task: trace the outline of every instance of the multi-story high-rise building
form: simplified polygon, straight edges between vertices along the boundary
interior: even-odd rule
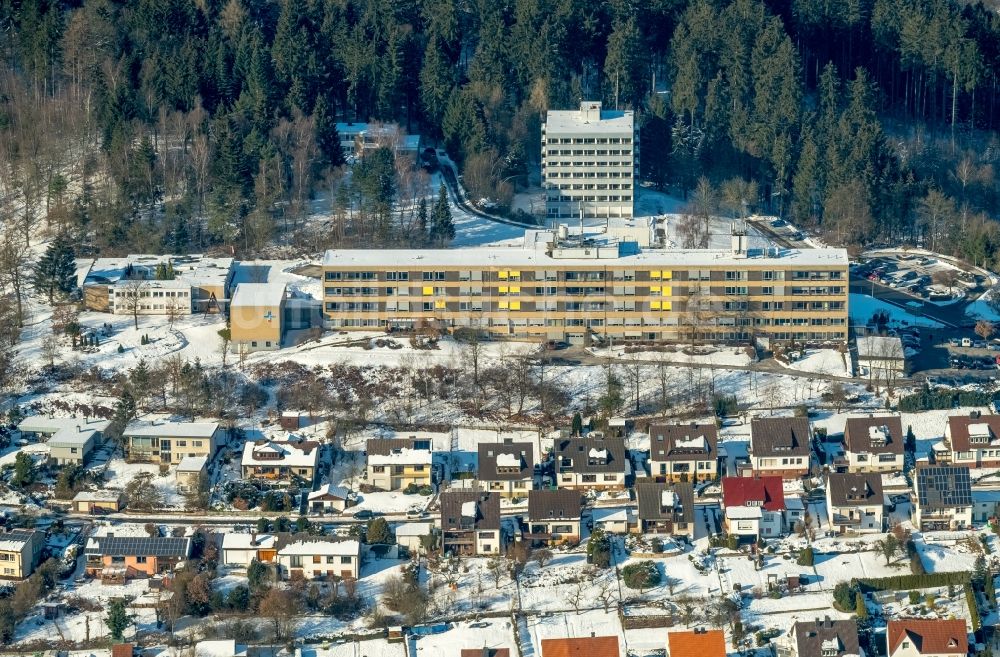
[[[603,232],[573,234],[563,225],[557,231],[528,230],[521,245],[419,250],[351,249],[327,251],[324,260],[324,318],[328,329],[405,329],[433,326],[447,330],[468,327],[499,337],[584,342],[592,338],[691,341],[742,341],[760,337],[781,342],[845,342],[848,324],[848,255],[844,249],[747,249],[745,235],[734,235],[732,249],[685,250],[658,246],[656,222],[612,221]]]
[[[639,141],[632,111],[604,111],[600,102],[584,101],[579,111],[550,110],[542,127],[542,179],[546,194],[546,211],[548,219],[633,217],[636,197],[635,183],[639,160]]]

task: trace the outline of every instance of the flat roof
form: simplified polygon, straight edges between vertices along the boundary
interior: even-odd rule
[[[233,267],[234,259],[228,257],[218,258],[208,257],[200,254],[178,255],[131,254],[118,258],[97,258],[90,267],[84,281],[84,285],[115,285],[124,278],[130,267],[145,274],[147,282],[158,287],[175,287],[185,284],[193,286],[224,285]],[[172,264],[174,275],[173,281],[155,281],[155,270],[160,265]]]
[[[177,472],[201,472],[207,464],[208,458],[204,456],[184,456],[177,466]]]
[[[256,307],[279,306],[286,294],[286,285],[282,283],[240,283],[237,287],[230,304],[230,308],[245,307]]]
[[[78,447],[83,446],[93,439],[99,432],[94,429],[82,429],[78,431],[74,427],[61,430],[52,435],[48,442],[50,448],[62,446],[67,447]]]
[[[57,417],[37,415],[23,419],[18,425],[18,430],[22,432],[37,433],[56,433],[64,429],[70,429],[75,431],[78,426],[81,430],[88,429],[104,432],[111,421],[93,418]]]
[[[609,132],[632,132],[634,125],[634,112],[624,110],[600,110],[600,121],[586,120],[579,109],[571,110],[549,110],[546,115],[545,126],[546,133],[555,132],[577,133],[582,132],[602,133]]]
[[[777,266],[807,267],[814,266],[847,266],[849,261],[846,249],[829,248],[819,249],[784,249],[773,251],[774,257],[765,257],[763,250],[751,250],[747,256],[736,255],[731,250],[689,249],[648,249],[619,255],[613,258],[554,258],[543,249],[515,245],[446,249],[348,249],[326,250],[323,261],[324,267],[431,268],[440,266],[501,267],[565,268],[570,267],[620,268],[637,267],[679,267],[720,266],[767,268]],[[787,286],[795,281],[786,281]]]
[[[219,427],[219,423],[175,422],[162,422],[158,423],[148,422],[135,422],[127,426],[122,435],[128,437],[166,437],[189,438],[210,438]]]

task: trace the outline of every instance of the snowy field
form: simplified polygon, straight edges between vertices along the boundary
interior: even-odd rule
[[[850,354],[834,349],[807,349],[803,353],[801,358],[788,363],[778,360],[782,365],[790,369],[799,371],[833,376],[846,377],[851,377],[849,364],[850,360]]]

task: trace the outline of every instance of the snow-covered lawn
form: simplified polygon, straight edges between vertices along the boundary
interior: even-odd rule
[[[696,347],[681,345],[672,345],[669,350],[634,351],[622,346],[607,348],[593,348],[589,350],[594,356],[604,358],[610,357],[615,359],[628,361],[635,360],[654,362],[687,363],[726,366],[748,366],[752,361],[743,348],[722,346],[700,345]]]
[[[787,363],[778,360],[782,365],[790,369],[806,372],[843,377],[852,376],[846,361],[850,356],[835,349],[808,349],[803,352],[802,357],[797,360]]]

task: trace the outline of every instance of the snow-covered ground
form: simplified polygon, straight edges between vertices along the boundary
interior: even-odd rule
[[[738,347],[703,345],[696,346],[684,345],[672,345],[668,348],[660,349],[651,348],[647,351],[637,350],[622,346],[603,348],[592,348],[588,350],[596,357],[606,358],[610,357],[615,359],[628,361],[637,360],[654,362],[689,363],[724,366],[747,366],[751,363],[751,359],[744,348]]]
[[[851,293],[849,300],[849,314],[855,323],[865,324],[877,313],[886,313],[889,318],[890,324],[919,326],[934,328],[940,328],[942,324],[932,319],[918,315],[920,302],[914,301],[915,306],[912,313],[901,307],[878,299],[865,294]]]
[[[779,361],[782,365],[790,369],[807,372],[844,377],[851,376],[849,365],[849,354],[841,352],[835,349],[807,349],[803,353],[801,358],[787,363]]]

